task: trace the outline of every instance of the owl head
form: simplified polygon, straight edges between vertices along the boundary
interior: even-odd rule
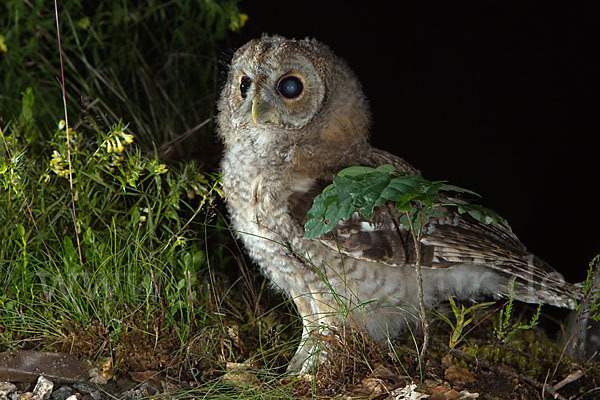
[[[328,47],[313,39],[291,40],[278,36],[263,36],[244,45],[234,54],[230,67],[227,80],[218,104],[219,112],[218,121],[219,133],[226,144],[241,141],[264,148],[268,144],[276,143],[280,150],[303,143],[307,145],[314,144],[338,146],[349,145],[358,141],[366,142],[369,125],[369,115],[368,106],[357,78],[343,60],[334,55]]]

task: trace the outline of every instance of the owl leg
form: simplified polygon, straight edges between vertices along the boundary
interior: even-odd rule
[[[292,297],[302,319],[303,327],[300,346],[290,362],[287,369],[287,373],[301,375],[309,372],[315,367],[328,359],[328,354],[321,338],[333,335],[332,328],[338,324],[339,320],[327,304],[322,294],[308,293]]]

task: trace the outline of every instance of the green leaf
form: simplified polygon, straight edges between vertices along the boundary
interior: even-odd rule
[[[361,166],[352,166],[354,167],[349,167],[342,170],[338,173],[338,176],[349,177],[353,177],[362,176],[372,172],[376,170],[373,168]]]
[[[397,171],[393,165],[389,164],[385,164],[376,168],[376,171],[381,172],[392,173],[397,172]]]
[[[391,177],[388,173],[376,173],[369,174],[369,178],[359,181],[354,182],[349,188],[350,194],[353,200],[352,204],[361,210],[361,214],[367,218],[371,218],[374,207],[384,204],[388,200],[381,194],[389,184]]]
[[[419,182],[414,179],[407,176],[400,176],[402,177],[397,177],[391,180],[390,185],[389,183],[390,188],[395,190],[403,194],[412,195],[417,195],[421,193],[421,186]],[[395,200],[394,198],[389,200]]]
[[[510,229],[508,222],[496,212],[492,210],[476,204],[470,204],[467,203],[463,204],[456,204],[459,214],[464,214],[466,213],[476,220],[485,224],[499,223]]]
[[[23,238],[25,235],[25,229],[23,225],[21,224],[17,224],[17,229],[21,238]]]
[[[35,100],[33,90],[31,87],[27,87],[25,91],[21,92],[22,98],[22,106],[21,115],[23,120],[28,121],[33,118],[33,113],[32,108],[34,104]]]
[[[66,235],[63,239],[63,243],[64,251],[65,255],[69,258],[73,258],[75,255],[75,247],[74,249],[73,243],[70,237]]]
[[[458,186],[447,184],[443,183],[439,189],[439,190],[444,191],[450,191],[458,193],[464,193],[476,196],[477,197],[481,197],[479,194],[473,191]]]
[[[408,174],[397,171],[392,165],[387,164],[376,168],[357,166],[344,169],[334,178],[333,183],[314,199],[313,207],[308,211],[305,238],[319,237],[332,230],[340,219],[348,220],[357,209],[366,219],[371,219],[375,208],[389,201],[393,202],[398,210],[405,213],[400,217],[400,221],[408,230],[412,224],[417,235],[432,218],[438,218],[442,216],[439,206],[457,207],[460,214],[467,213],[478,221],[488,224],[497,222],[507,225],[505,220],[493,211],[481,206],[440,200],[439,191],[449,191],[479,196],[478,194],[467,189],[447,184],[443,181],[430,181],[417,174]],[[412,220],[408,221],[410,213]]]
[[[316,196],[313,202],[313,206],[309,211],[307,215],[307,221],[305,225],[305,238],[320,237],[332,230],[339,219],[346,216],[350,207],[350,198],[348,197],[344,202],[340,203],[335,188],[334,189],[326,191]]]

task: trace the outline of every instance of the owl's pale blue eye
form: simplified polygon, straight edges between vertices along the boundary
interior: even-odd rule
[[[241,77],[240,86],[240,93],[242,98],[246,98],[246,96],[247,92],[250,87],[252,82],[251,78],[246,75],[245,75]]]
[[[286,76],[280,80],[278,84],[277,89],[282,96],[286,98],[291,99],[298,97],[301,93],[303,89],[303,85],[301,80],[297,77],[293,76]]]

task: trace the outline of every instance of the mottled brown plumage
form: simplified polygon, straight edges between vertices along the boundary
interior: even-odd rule
[[[418,171],[400,158],[370,146],[367,141],[370,123],[367,103],[357,79],[345,63],[322,44],[314,40],[290,40],[277,36],[264,36],[245,45],[235,53],[219,102],[218,129],[226,148],[222,164],[224,193],[233,228],[251,256],[274,285],[293,299],[303,320],[303,343],[290,364],[290,371],[306,372],[312,361],[322,360],[310,333],[344,321],[364,327],[374,339],[381,340],[400,331],[407,321],[414,319],[417,294],[414,265],[415,249],[410,235],[399,223],[399,212],[386,204],[376,209],[372,219],[366,220],[356,213],[349,221],[341,221],[332,232],[319,239],[303,240],[306,214],[313,200],[341,169],[354,165],[375,167],[392,163],[398,170],[414,173]],[[485,225],[451,208],[444,208],[442,217],[432,220],[427,226],[421,244],[425,301],[430,306],[450,295],[466,298],[507,296],[514,277],[516,298],[523,301],[547,303],[563,307],[572,307],[580,289],[563,281],[562,277],[544,262],[532,255],[509,229],[497,224]]]

